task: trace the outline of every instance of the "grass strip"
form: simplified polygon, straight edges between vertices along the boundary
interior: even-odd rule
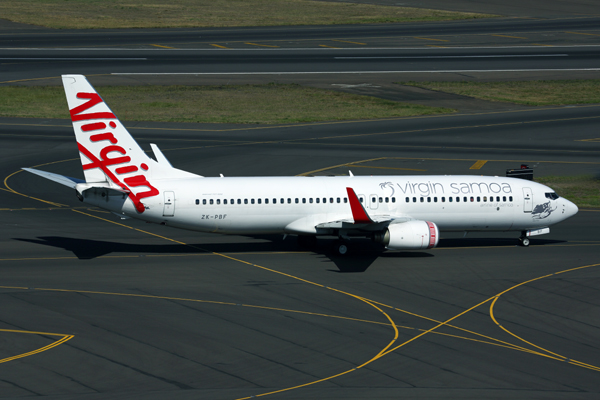
[[[535,181],[551,187],[561,196],[575,203],[580,208],[596,208],[600,207],[600,179],[592,175],[580,175],[576,176],[554,176],[536,177]]]
[[[99,93],[122,120],[139,121],[213,123],[258,124],[275,124],[337,120],[373,119],[447,113],[455,110],[444,108],[437,108],[398,102],[376,98],[302,86],[295,84],[267,84],[263,85],[195,86],[112,86],[96,87]],[[56,118],[70,118],[62,87],[39,86],[35,87],[8,86],[0,88],[0,117]]]
[[[1,0],[0,5],[0,16],[11,21],[62,29],[117,28],[159,28],[264,26],[384,23],[415,21],[434,21],[493,17],[490,15],[364,4],[300,0],[128,0]]]
[[[600,103],[600,78],[590,80],[546,80],[499,82],[397,82],[400,84],[414,86],[426,89],[472,97],[485,100],[505,102],[534,106],[580,104]]]

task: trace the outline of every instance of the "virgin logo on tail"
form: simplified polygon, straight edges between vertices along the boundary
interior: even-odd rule
[[[84,124],[80,128],[83,133],[89,133],[89,139],[91,143],[99,143],[104,146],[99,152],[98,156],[94,155],[86,146],[78,141],[78,150],[92,162],[83,165],[84,170],[99,168],[111,181],[127,192],[136,209],[140,213],[146,211],[141,199],[158,195],[159,191],[149,183],[144,173],[124,178],[122,183],[117,175],[131,174],[140,170],[147,171],[149,166],[143,162],[139,167],[130,163],[131,159],[125,148],[118,145],[118,139],[108,129],[117,129],[118,118],[111,112],[101,112],[83,113],[87,110],[103,101],[97,93],[89,93],[79,92],[76,97],[80,99],[87,99],[86,102],[70,110],[72,122],[99,120],[115,120],[108,122],[93,122]],[[133,194],[132,188],[145,187],[150,190]],[[124,164],[115,168],[114,173],[107,167]]]

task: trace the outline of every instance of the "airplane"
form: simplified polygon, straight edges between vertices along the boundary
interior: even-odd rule
[[[315,243],[317,235],[338,237],[335,243],[335,252],[341,256],[349,252],[351,238],[360,237],[370,238],[391,250],[417,250],[430,249],[438,245],[441,231],[518,231],[521,246],[530,246],[529,237],[549,233],[549,227],[576,214],[579,210],[575,204],[557,195],[553,189],[532,181],[509,177],[470,176],[355,176],[349,171],[349,176],[241,177],[205,177],[174,168],[155,144],[150,144],[155,160],[146,154],[83,75],[63,75],[62,79],[83,169],[84,180],[29,168],[22,169],[74,189],[80,201],[112,212],[124,218],[128,217],[187,230],[228,234],[272,234],[297,235],[301,245]]]

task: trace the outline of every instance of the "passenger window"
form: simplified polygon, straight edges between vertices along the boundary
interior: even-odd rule
[[[385,199],[386,204],[387,203],[389,203],[389,199],[387,196]]]
[[[253,199],[251,199],[251,204],[255,204],[255,200]]]
[[[392,203],[395,203],[395,197],[392,197]]]
[[[269,199],[267,198],[265,198],[265,204],[269,204]]]
[[[334,203],[334,199],[332,198],[330,198],[330,203]]]
[[[410,199],[409,197],[406,197],[405,200],[407,203],[411,200]]]
[[[213,199],[210,199],[209,201],[210,205],[213,205],[214,202]]]
[[[434,202],[437,202],[438,200],[438,198],[436,197],[434,197]]]
[[[383,203],[383,198],[381,197],[379,197],[378,201],[379,199],[379,203]]]
[[[203,205],[206,205],[207,203],[206,199],[203,199],[202,202]]]
[[[299,199],[297,198],[295,198],[295,203],[298,204],[299,203]]]
[[[513,201],[513,197],[511,196],[509,196],[509,202],[512,202]]]
[[[457,203],[460,202],[460,197],[456,197],[456,201]]]
[[[469,201],[468,200],[466,196],[464,197],[463,198],[464,203],[465,202]]]
[[[280,201],[281,204],[284,204],[285,203],[284,198],[281,198]]]
[[[454,198],[450,197],[448,198],[449,202],[450,202],[454,201],[452,199]]]
[[[216,202],[217,205],[220,205],[220,199],[217,199]]]
[[[480,198],[481,197],[477,196],[477,202],[480,202]]]
[[[244,204],[248,204],[248,199],[244,199]]]
[[[424,201],[424,197],[421,197],[420,200],[421,203],[425,202]]]
[[[303,198],[302,201],[303,204],[307,203],[306,202],[306,198]]]
[[[364,202],[364,200],[362,197],[359,199],[362,204]]]
[[[228,204],[228,200],[226,199],[224,199],[223,202],[224,205],[227,205]]]
[[[413,196],[413,202],[416,202],[417,201],[415,196],[414,198]]]
[[[430,203],[431,201],[431,197],[427,197],[427,202]]]
[[[503,196],[503,200],[501,201],[506,202],[506,196]]]
[[[470,197],[470,201],[473,202],[474,202],[474,197]]]
[[[241,204],[241,199],[237,199],[237,204]]]
[[[320,199],[318,198],[315,199],[317,204],[320,203]]]
[[[445,197],[441,197],[441,202],[445,202]]]
[[[313,204],[311,203],[313,203],[313,198],[309,198],[309,203]]]
[[[199,205],[200,201],[199,203],[199,199],[196,199],[195,202],[196,205]]]
[[[487,196],[484,196],[483,199],[484,202],[487,202]]]
[[[347,203],[348,201],[348,199],[346,198],[344,198],[344,203]]]
[[[263,199],[258,198],[257,201],[258,204],[261,204],[262,200]]]
[[[327,201],[327,199],[325,198],[323,198],[323,203],[326,203]]]
[[[338,204],[341,203],[341,198],[338,197],[336,200]]]
[[[277,199],[275,198],[274,197],[272,203],[275,204],[277,204]]]
[[[372,197],[372,203],[375,203],[376,202],[376,198],[374,197]]]

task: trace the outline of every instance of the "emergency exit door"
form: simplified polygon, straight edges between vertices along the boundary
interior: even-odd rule
[[[164,191],[164,205],[163,216],[174,216],[175,202],[174,192],[170,191],[166,191],[165,193]]]

